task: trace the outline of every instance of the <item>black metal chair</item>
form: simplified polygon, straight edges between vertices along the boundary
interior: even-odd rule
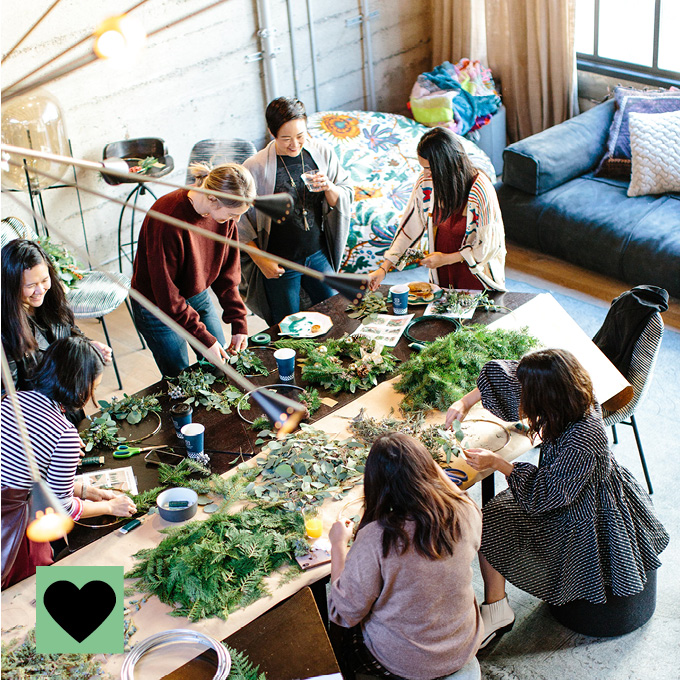
[[[159,178],[169,174],[174,168],[174,160],[168,153],[164,140],[159,138],[138,138],[109,143],[103,149],[103,159],[118,158],[125,160],[129,168],[135,167],[147,157],[155,157],[163,167],[152,167],[143,175],[147,177]],[[106,174],[102,175],[105,182],[111,185],[118,185],[126,183],[132,183],[136,184],[125,200],[125,204],[121,211],[118,226],[118,248],[119,272],[123,272],[123,256],[132,264],[134,260],[137,237],[135,233],[135,216],[138,198],[148,193],[157,201],[157,197],[147,184],[137,181],[135,173],[131,173],[128,178],[113,177]],[[129,206],[131,208],[130,227],[130,239],[123,244],[122,227],[125,211]],[[129,254],[124,250],[129,246]]]
[[[239,139],[225,140],[211,139],[207,139],[198,142],[194,145],[191,151],[188,166],[194,162],[208,162],[215,166],[223,163],[232,162],[241,164],[248,158],[256,153],[256,149],[253,143],[247,140]],[[187,169],[186,184],[194,184],[194,179]]]
[[[636,409],[647,392],[658,356],[664,329],[663,321],[660,313],[656,312],[651,317],[636,343],[633,352],[629,368],[625,376],[633,388],[634,395],[631,401],[624,407],[612,412],[603,410],[604,424],[612,427],[614,445],[618,443],[616,424],[624,424],[632,427],[649,493],[654,493],[642,446],[640,436],[635,418]]]

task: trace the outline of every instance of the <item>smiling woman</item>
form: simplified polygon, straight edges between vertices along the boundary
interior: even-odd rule
[[[26,389],[31,373],[48,347],[58,339],[82,334],[75,325],[73,314],[67,304],[63,286],[53,265],[45,251],[35,242],[23,239],[16,239],[2,248],[2,344],[8,360],[13,380],[18,389]],[[111,357],[111,348],[96,341],[94,344],[108,363]],[[74,420],[80,421],[81,415],[73,415]]]

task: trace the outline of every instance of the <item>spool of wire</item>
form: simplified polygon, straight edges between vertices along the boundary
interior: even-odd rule
[[[266,333],[259,333],[249,338],[252,345],[258,346],[262,346],[269,345],[271,341],[271,336]]]
[[[231,667],[231,658],[226,648],[216,639],[200,632],[186,629],[171,629],[150,636],[136,645],[126,657],[121,670],[121,680],[134,680],[134,669],[139,660],[146,654],[165,645],[174,644],[183,642],[203,644],[214,649],[217,655],[218,665],[212,680],[227,680]]]

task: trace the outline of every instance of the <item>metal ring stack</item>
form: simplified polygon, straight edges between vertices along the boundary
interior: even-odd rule
[[[138,643],[126,657],[121,670],[121,680],[134,680],[134,669],[139,660],[147,653],[164,645],[182,642],[200,643],[213,648],[217,655],[218,665],[212,680],[227,680],[231,667],[231,658],[226,648],[219,641],[212,637],[196,631],[185,629],[171,629],[153,635]]]

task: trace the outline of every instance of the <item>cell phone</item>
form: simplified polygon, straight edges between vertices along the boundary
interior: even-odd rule
[[[169,451],[161,450],[156,449],[148,452],[144,459],[146,464],[153,465],[167,464],[173,467],[178,465],[186,456]]]

